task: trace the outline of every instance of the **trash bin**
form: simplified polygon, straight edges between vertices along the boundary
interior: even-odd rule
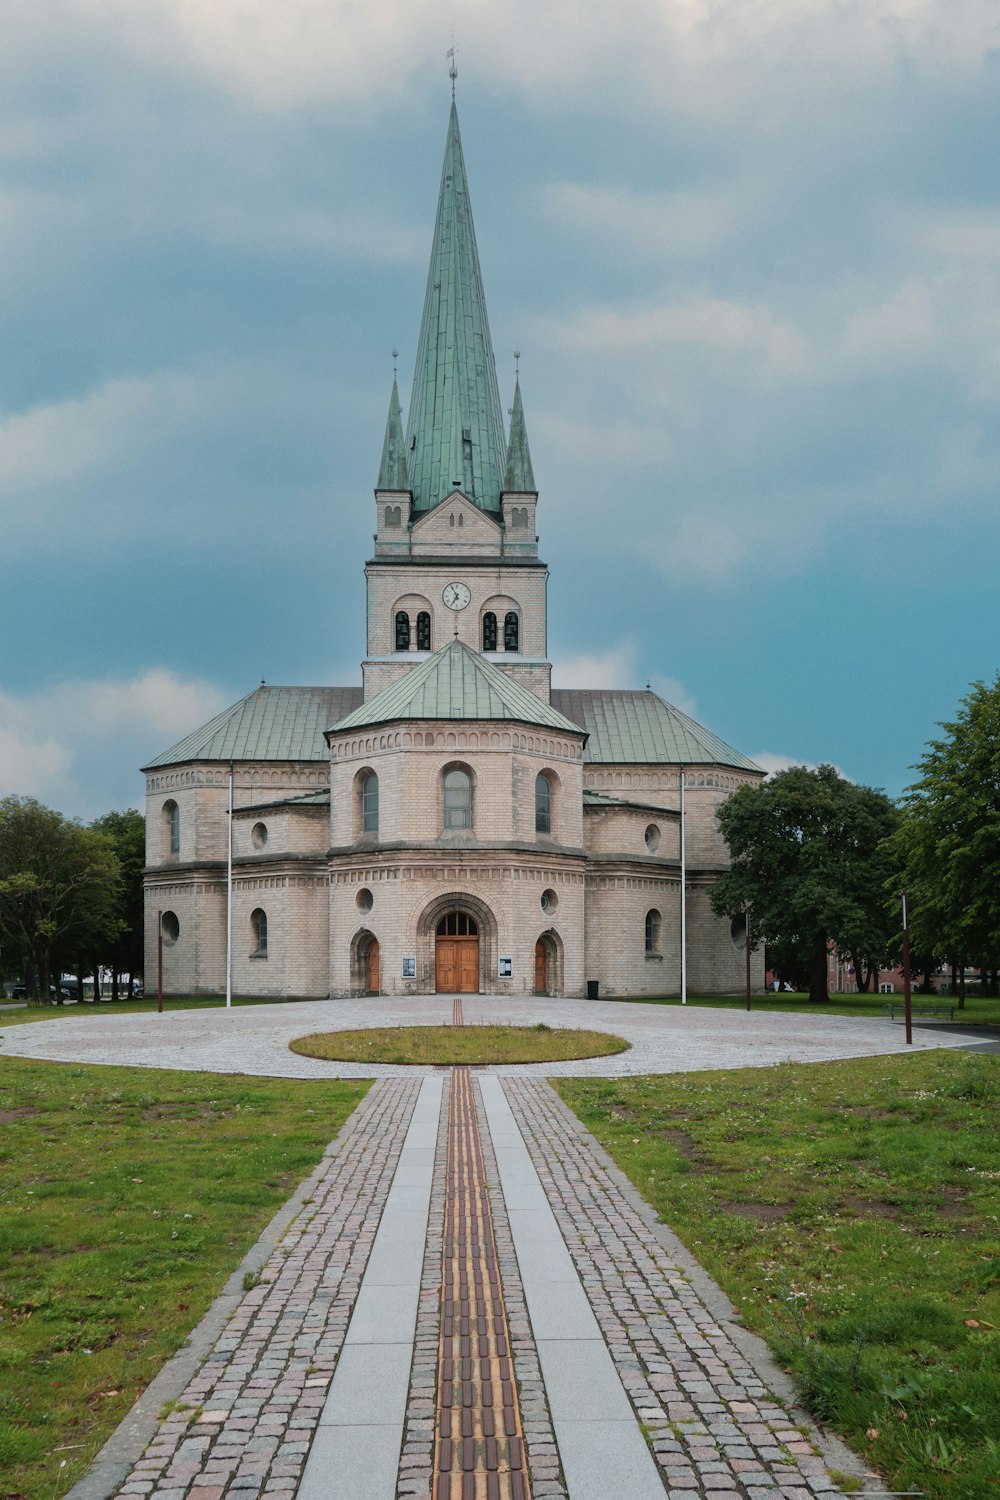
[[[591,1000],[598,1000],[599,990],[599,981],[595,980],[588,980],[586,984],[587,994],[587,998]]]

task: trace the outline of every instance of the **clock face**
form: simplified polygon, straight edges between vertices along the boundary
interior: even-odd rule
[[[463,582],[451,582],[445,588],[442,595],[443,601],[448,608],[456,611],[464,609],[470,603],[471,595],[469,589]]]

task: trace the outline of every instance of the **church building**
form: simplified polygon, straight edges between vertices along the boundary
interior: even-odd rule
[[[407,425],[394,379],[376,488],[374,555],[367,561],[367,651],[357,686],[259,687],[147,764],[146,974],[155,976],[160,935],[167,994],[221,994],[226,987],[230,777],[232,781],[232,993],[260,997],[312,997],[441,992],[557,996],[677,994],[681,983],[681,820],[683,807],[687,986],[693,995],[740,991],[745,979],[741,925],[714,917],[707,896],[728,858],[714,814],[733,789],[763,779],[760,767],[651,691],[561,689],[551,683],[546,620],[548,569],[538,551],[538,501],[519,381],[505,431],[456,112],[452,105]],[[762,983],[762,955],[754,954],[754,983]]]

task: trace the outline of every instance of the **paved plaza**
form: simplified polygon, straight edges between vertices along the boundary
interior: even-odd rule
[[[805,1500],[841,1493],[830,1469],[864,1474],[859,1461],[811,1425],[760,1342],[744,1330],[726,1298],[652,1214],[545,1082],[545,1074],[623,1074],[851,1057],[902,1051],[902,1029],[887,1022],[575,1001],[505,1003],[474,997],[425,997],[404,1001],[346,1001],[57,1020],[3,1032],[4,1052],[60,1060],[304,1077],[376,1076],[374,1087],[179,1355],[168,1365],[72,1493],[72,1500],[255,1500],[256,1496],[310,1500],[600,1500],[617,1493],[638,1500]],[[606,1028],[630,1039],[629,1053],[585,1062],[491,1069],[365,1068],[296,1057],[288,1040],[314,1030],[404,1022],[502,1020]],[[967,1043],[958,1033],[915,1032],[916,1048]]]

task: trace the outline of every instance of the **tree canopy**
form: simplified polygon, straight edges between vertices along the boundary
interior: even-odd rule
[[[900,814],[893,801],[880,790],[859,786],[841,777],[831,765],[812,769],[801,766],[782,771],[758,786],[740,788],[719,810],[718,819],[733,863],[712,889],[711,903],[718,915],[749,915],[751,942],[765,940],[789,969],[808,974],[811,999],[827,1000],[827,953],[830,942],[852,959],[859,975],[888,961],[899,926],[887,905],[886,890],[894,869],[895,853],[887,841],[898,825]]]
[[[903,820],[893,842],[910,898],[915,941],[962,966],[968,963],[994,971],[1000,962],[1000,675],[990,687],[978,681],[962,701],[956,720],[942,723],[943,737],[932,740],[917,767],[921,774],[903,797]]]

